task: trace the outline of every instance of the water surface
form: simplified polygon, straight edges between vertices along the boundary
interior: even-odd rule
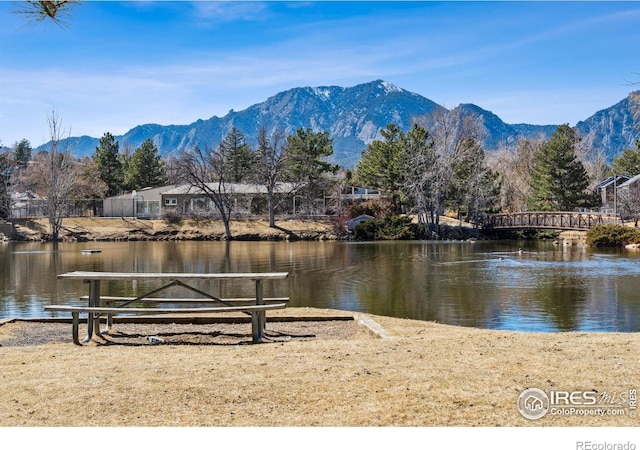
[[[87,285],[79,281],[57,280],[56,274],[74,270],[141,272],[242,272],[288,271],[289,279],[268,282],[265,289],[268,296],[290,295],[290,305],[339,309],[483,328],[531,331],[640,331],[640,260],[635,253],[618,250],[597,250],[576,246],[555,246],[550,242],[449,242],[412,241],[363,243],[343,242],[159,242],[37,243],[0,243],[0,317],[48,317],[42,308],[49,303],[82,303],[78,297],[87,294]],[[253,286],[250,282],[199,282],[198,287],[226,297],[253,295]],[[158,287],[158,283],[126,282],[103,282],[103,293],[113,295],[133,295],[141,289]],[[98,249],[101,253],[83,254],[86,249]],[[185,295],[181,292],[169,290],[167,296]]]

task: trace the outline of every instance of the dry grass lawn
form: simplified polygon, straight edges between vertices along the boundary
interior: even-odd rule
[[[532,422],[520,416],[515,403],[522,390],[531,386],[548,390],[595,390],[599,393],[626,393],[640,386],[640,333],[530,333],[480,330],[405,319],[360,315],[372,319],[389,335],[381,340],[354,322],[309,322],[305,332],[287,330],[287,323],[271,322],[268,327],[280,337],[258,346],[228,342],[217,345],[100,345],[95,342],[81,348],[70,343],[70,325],[66,324],[64,339],[35,345],[10,346],[6,343],[36,324],[20,322],[0,325],[0,427],[47,426],[178,426],[182,427],[259,426],[501,426],[638,427],[638,420],[627,415],[614,417],[550,416]],[[288,308],[285,314],[333,314],[337,311]],[[251,333],[247,324],[240,333]]]
[[[216,240],[223,239],[225,235],[223,223],[218,220],[206,220],[194,221],[186,218],[180,224],[171,224],[159,219],[149,220],[130,218],[114,218],[93,217],[89,218],[64,218],[60,235],[60,241],[91,241],[134,240]],[[281,240],[292,239],[316,239],[335,238],[332,224],[328,222],[319,222],[300,220],[276,221],[277,228],[270,228],[267,220],[235,221],[230,224],[232,235],[235,239]],[[3,236],[0,231],[0,241],[12,238],[17,240],[38,241],[48,239],[49,227],[47,219],[14,219],[15,236]]]

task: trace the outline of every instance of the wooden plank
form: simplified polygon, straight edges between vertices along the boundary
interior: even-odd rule
[[[249,297],[243,298],[225,298],[217,300],[206,298],[156,298],[146,297],[138,300],[138,303],[183,303],[187,304],[192,303],[218,303],[222,302],[229,303],[251,303],[255,304],[256,298]],[[101,303],[111,303],[120,301],[124,302],[134,300],[134,297],[102,296],[100,297]],[[265,303],[276,303],[287,302],[291,299],[287,297],[273,297],[271,298],[264,298]],[[88,300],[89,296],[80,296],[80,300]]]
[[[134,273],[112,272],[97,272],[75,271],[57,275],[58,279],[100,280],[142,280],[146,279],[179,280],[240,280],[244,279],[253,280],[257,280],[280,279],[287,278],[288,272],[243,273]]]
[[[261,305],[239,306],[212,307],[206,308],[138,308],[94,307],[73,306],[65,305],[49,305],[44,308],[45,311],[71,312],[79,312],[103,314],[139,313],[158,314],[181,314],[204,313],[241,312],[252,312],[286,308],[286,303],[276,303],[278,304]]]

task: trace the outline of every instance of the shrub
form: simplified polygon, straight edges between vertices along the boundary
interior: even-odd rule
[[[417,239],[419,235],[419,229],[417,225],[412,223],[411,218],[395,215],[389,215],[382,219],[372,219],[358,225],[354,228],[353,233],[354,239],[359,241],[384,240],[410,240]]]
[[[165,210],[161,215],[161,219],[166,223],[172,225],[178,225],[182,224],[182,215],[174,211],[169,211]]]
[[[640,243],[640,232],[634,228],[628,227],[621,225],[610,224],[608,225],[598,225],[592,228],[587,232],[586,239],[586,244],[598,247],[620,247],[629,244]]]
[[[372,200],[368,200],[364,202],[356,203],[349,206],[349,215],[353,218],[362,215],[368,215],[378,219],[382,219],[394,213],[395,212],[393,204],[388,199],[376,199]]]
[[[339,236],[346,235],[348,226],[348,218],[343,215],[338,215],[340,216],[335,216],[331,223],[332,223],[332,229],[335,234]]]

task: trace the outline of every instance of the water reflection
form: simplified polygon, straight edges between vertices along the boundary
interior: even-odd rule
[[[435,321],[454,325],[529,331],[639,331],[640,301],[640,261],[635,254],[619,251],[596,251],[579,246],[555,246],[548,242],[523,243],[519,242],[414,242],[362,243],[328,242],[152,242],[62,243],[57,246],[45,243],[7,243],[0,245],[0,317],[42,317],[44,304],[80,302],[79,297],[86,294],[86,285],[79,281],[57,280],[55,274],[76,270],[143,272],[243,272],[286,271],[291,274],[287,280],[266,283],[265,292],[268,296],[290,295],[292,306],[307,306],[369,312],[375,314]],[[252,295],[253,286],[247,282],[202,282],[198,287],[226,297]],[[110,295],[135,295],[138,289],[159,287],[150,281],[145,283],[108,282],[103,285]],[[80,250],[98,248],[100,253],[84,254]],[[168,290],[167,297],[185,294]]]

